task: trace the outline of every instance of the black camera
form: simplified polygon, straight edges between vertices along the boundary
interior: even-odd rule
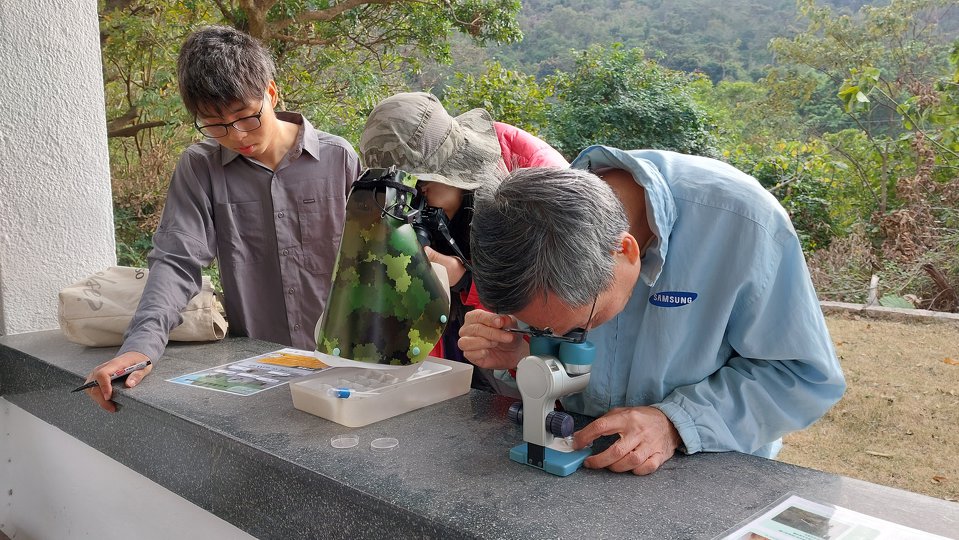
[[[425,247],[431,245],[434,234],[445,236],[444,231],[448,234],[449,226],[449,222],[445,212],[442,208],[429,206],[425,196],[419,192],[413,200],[412,205],[414,210],[411,215],[412,218],[411,223],[421,244]]]
[[[424,194],[418,191],[412,202],[413,212],[411,212],[411,223],[421,245],[425,247],[431,245],[435,235],[444,240],[450,246],[467,269],[472,270],[463,253],[453,237],[449,227],[449,219],[445,211],[441,208],[429,205]]]
[[[369,189],[375,192],[383,189],[383,202],[380,208],[384,215],[409,223],[413,228],[420,244],[424,247],[431,245],[435,236],[446,241],[467,267],[470,268],[461,250],[453,238],[449,228],[449,220],[443,208],[430,206],[422,192],[415,188],[405,185],[406,172],[392,166],[387,168],[373,168],[365,170],[359,179],[354,182],[353,189]]]

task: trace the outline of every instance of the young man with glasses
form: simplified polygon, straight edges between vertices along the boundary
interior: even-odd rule
[[[845,383],[796,234],[784,209],[756,180],[722,162],[706,158],[652,150],[625,151],[595,145],[583,151],[567,170],[525,169],[513,173],[496,188],[477,191],[471,233],[473,277],[481,302],[494,312],[475,310],[467,314],[458,342],[467,359],[482,367],[509,370],[530,351],[526,341],[514,331],[520,320],[531,328],[520,333],[565,335],[574,340],[582,340],[587,329],[597,352],[586,391],[562,400],[567,410],[599,418],[575,434],[574,447],[583,448],[600,436],[620,435],[608,449],[586,459],[585,466],[649,475],[676,453],[736,451],[772,458],[778,453],[784,433],[804,428],[822,416],[844,394]]]
[[[114,412],[109,374],[147,359],[155,363],[164,351],[170,331],[181,322],[179,313],[201,286],[201,268],[218,260],[230,333],[307,349],[315,348],[313,331],[326,303],[343,224],[348,193],[360,171],[356,153],[344,139],[317,130],[300,114],[275,111],[279,98],[274,65],[267,50],[253,38],[231,27],[202,27],[187,38],[177,59],[180,96],[198,131],[208,138],[189,147],[182,155],[173,174],[164,211],[149,254],[150,271],[144,292],[117,357],[97,367],[88,378],[100,384],[87,392],[104,409]],[[153,367],[131,373],[124,384],[133,388]]]

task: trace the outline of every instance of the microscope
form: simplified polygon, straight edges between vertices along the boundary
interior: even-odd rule
[[[574,418],[565,412],[555,410],[556,399],[580,392],[585,389],[589,381],[591,367],[595,354],[595,346],[589,341],[577,342],[564,336],[534,335],[530,339],[530,355],[522,359],[517,366],[516,378],[522,401],[515,403],[510,407],[508,415],[511,420],[523,426],[523,442],[510,450],[510,459],[545,471],[558,476],[568,476],[577,470],[591,453],[591,449],[573,450],[570,439],[574,431]]]

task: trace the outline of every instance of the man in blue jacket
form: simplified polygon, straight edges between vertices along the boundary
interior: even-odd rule
[[[467,316],[458,341],[467,358],[480,367],[509,370],[530,350],[520,335],[505,331],[521,323],[560,335],[584,327],[598,350],[587,390],[562,401],[566,409],[599,418],[575,434],[574,447],[583,448],[600,436],[619,434],[619,439],[606,450],[587,459],[585,466],[649,475],[678,450],[685,453],[735,451],[775,458],[784,434],[810,425],[840,399],[846,387],[805,262],[799,241],[785,210],[755,179],[724,163],[706,158],[652,150],[625,151],[595,145],[585,150],[568,169],[527,169],[515,172],[496,189],[477,191],[472,229],[473,276],[482,303],[496,313],[475,310]]]

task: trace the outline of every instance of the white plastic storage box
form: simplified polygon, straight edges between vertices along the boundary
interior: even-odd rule
[[[301,410],[349,427],[360,427],[467,393],[470,389],[473,368],[471,364],[429,357],[422,362],[394,369],[372,369],[356,367],[333,367],[290,383],[294,407]]]

